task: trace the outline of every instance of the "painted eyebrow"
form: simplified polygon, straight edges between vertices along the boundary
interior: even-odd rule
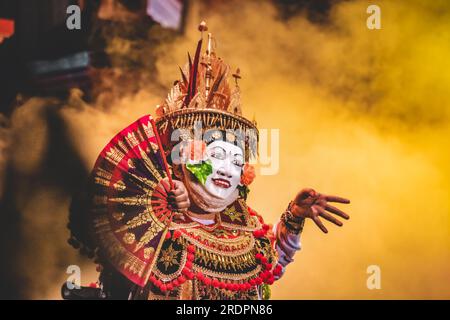
[[[216,146],[212,148],[212,151],[214,151],[218,149],[221,151],[225,152],[226,154],[226,150],[223,148],[219,146]]]

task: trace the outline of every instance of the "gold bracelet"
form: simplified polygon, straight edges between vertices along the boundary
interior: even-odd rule
[[[295,217],[291,211],[292,205],[293,207],[293,202],[290,202],[286,211],[282,214],[281,219],[289,232],[295,234],[300,234],[303,230],[304,225],[305,221],[305,218],[301,217]]]
[[[289,221],[290,222],[297,223],[301,223],[305,220],[304,219],[303,217],[296,217],[292,212],[292,208],[294,204],[294,201],[291,201],[288,206],[288,207],[285,212],[289,213],[287,214]]]
[[[301,233],[303,231],[304,221],[303,223],[299,225],[295,225],[295,226],[288,222],[287,222],[285,218],[283,221],[284,226],[285,226],[287,231],[290,233],[297,235]]]

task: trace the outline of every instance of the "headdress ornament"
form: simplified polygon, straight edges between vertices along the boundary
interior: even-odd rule
[[[202,35],[197,45],[194,60],[188,53],[188,62],[184,68],[180,68],[181,79],[175,82],[163,104],[157,107],[157,118],[156,123],[168,153],[177,141],[173,142],[171,138],[174,130],[182,128],[183,133],[180,138],[184,140],[193,139],[193,129],[200,123],[202,133],[208,132],[211,134],[203,136],[205,140],[219,138],[237,144],[242,144],[247,159],[257,155],[258,132],[255,121],[250,121],[242,116],[240,92],[238,81],[241,77],[239,68],[232,75],[235,81],[229,81],[230,67],[220,58],[215,54],[212,34],[208,33],[206,51],[202,54],[203,34],[207,29],[206,23],[202,22],[198,27]]]

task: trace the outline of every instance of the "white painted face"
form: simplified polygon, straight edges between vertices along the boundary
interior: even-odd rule
[[[208,157],[211,161],[212,165],[212,173],[207,178],[205,185],[206,190],[213,195],[222,199],[227,199],[236,189],[240,183],[241,174],[244,161],[243,152],[241,148],[231,143],[219,140],[209,144],[206,149]]]

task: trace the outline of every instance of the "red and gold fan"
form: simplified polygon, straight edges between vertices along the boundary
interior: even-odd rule
[[[102,151],[97,160],[92,173],[92,183],[90,213],[93,220],[93,234],[102,259],[105,259],[130,280],[141,286],[146,284],[158,253],[164,239],[173,216],[175,212],[168,203],[167,198],[172,185],[171,177],[154,121],[150,115],[141,118],[117,134]],[[169,182],[160,182],[167,177]]]

